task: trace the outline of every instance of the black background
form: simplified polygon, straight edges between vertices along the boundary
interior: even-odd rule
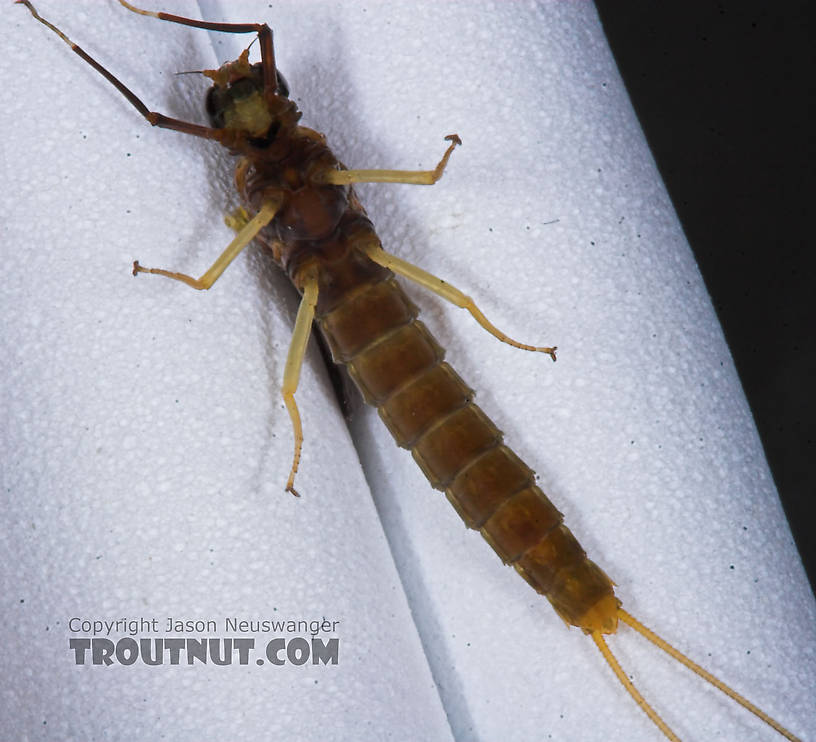
[[[595,0],[604,29],[636,111],[706,283],[721,322],[812,587],[816,584],[816,538],[812,535],[816,486],[816,394],[816,294],[813,241],[810,236],[816,197],[810,190],[814,174],[812,109],[815,41],[807,2],[760,3],[753,0],[710,1]]]

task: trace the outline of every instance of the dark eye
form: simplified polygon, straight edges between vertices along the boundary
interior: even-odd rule
[[[212,127],[217,128],[223,128],[224,124],[224,110],[229,101],[227,95],[223,89],[218,87],[212,87],[207,92],[205,105],[207,114]]]
[[[225,124],[225,112],[238,101],[249,97],[258,91],[259,86],[252,78],[243,78],[233,83],[227,88],[214,86],[208,90],[205,104],[207,113],[213,128],[223,128]]]
[[[289,87],[281,71],[276,69],[277,83],[277,94],[287,98],[289,97]]]
[[[242,78],[230,84],[228,89],[229,95],[233,100],[240,100],[250,96],[259,90],[259,87],[253,79],[249,78]]]

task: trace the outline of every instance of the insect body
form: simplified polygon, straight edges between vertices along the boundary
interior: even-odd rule
[[[252,214],[234,243],[200,280],[163,270],[153,270],[206,289],[244,245],[257,236],[271,246],[278,261],[304,296],[283,394],[293,420],[299,452],[300,424],[294,398],[299,362],[313,315],[319,320],[337,360],[347,364],[367,399],[378,406],[397,442],[414,450],[415,457],[433,485],[445,490],[467,523],[482,530],[497,552],[552,601],[563,618],[589,632],[601,644],[600,634],[614,632],[618,618],[631,619],[620,611],[609,580],[585,555],[561,522],[561,517],[534,483],[531,470],[502,444],[500,433],[472,402],[470,390],[442,360],[441,351],[416,318],[415,310],[390,277],[388,269],[400,269],[410,277],[434,283],[382,252],[368,220],[345,184],[381,178],[369,171],[342,171],[319,135],[298,125],[298,112],[281,88],[275,70],[271,38],[265,26],[249,24],[241,28],[216,29],[260,33],[263,63],[251,67],[245,58],[212,73],[215,85],[208,104],[213,120],[210,128],[153,115],[128,98],[153,124],[216,140],[241,156],[235,178]],[[409,174],[394,172],[382,178],[408,183]],[[292,490],[298,453],[288,485]]]

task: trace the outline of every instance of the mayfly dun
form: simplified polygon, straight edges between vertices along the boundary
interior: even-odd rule
[[[464,297],[450,286],[382,251],[361,208],[346,187],[349,183],[376,181],[429,184],[439,178],[458,139],[452,136],[440,165],[422,172],[370,170],[367,163],[348,163],[350,170],[340,169],[317,132],[298,126],[299,113],[275,70],[273,38],[263,23],[249,23],[234,28],[170,17],[174,21],[218,31],[260,34],[259,48],[263,63],[252,65],[243,57],[207,74],[214,86],[208,100],[211,125],[152,114],[127,85],[87,58],[153,125],[217,141],[240,156],[235,178],[249,212],[236,220],[238,237],[201,280],[168,269],[134,266],[134,272],[158,272],[205,289],[255,236],[265,241],[303,295],[285,378],[285,400],[295,434],[295,453],[286,487],[293,492],[303,438],[295,395],[300,362],[313,317],[317,318],[337,359],[347,362],[369,401],[376,402],[398,442],[412,448],[432,483],[445,490],[468,525],[482,529],[492,546],[538,590],[547,594],[564,620],[586,630],[615,669],[602,635],[615,631],[619,619],[638,629],[639,623],[620,610],[610,580],[584,554],[532,478],[532,473],[502,444],[498,431],[472,402],[470,390],[441,360],[441,352],[422,326],[414,322],[415,310],[386,272],[392,270],[463,305]],[[501,336],[474,305],[467,305],[481,325]],[[669,739],[673,734],[653,711],[646,711]],[[645,710],[645,703],[619,671],[618,677]],[[303,424],[306,446],[310,445],[309,421]],[[783,734],[795,738],[768,718],[764,719]],[[421,390],[414,388],[424,376],[430,380]],[[309,243],[311,252],[300,252],[301,243]],[[497,483],[515,482],[506,492]],[[662,711],[671,700],[656,701]]]

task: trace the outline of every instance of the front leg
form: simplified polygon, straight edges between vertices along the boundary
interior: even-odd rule
[[[205,273],[201,277],[197,278],[182,273],[156,268],[146,268],[140,265],[137,259],[133,264],[133,276],[141,272],[162,275],[185,283],[193,288],[200,290],[209,289],[220,276],[232,261],[254,238],[262,228],[271,222],[281,205],[282,199],[266,201],[257,214],[244,225],[233,240]]]
[[[364,182],[384,182],[420,185],[431,185],[437,182],[441,177],[454,148],[462,143],[458,135],[454,134],[445,136],[445,140],[451,142],[439,163],[434,170],[424,171],[393,170],[383,169],[327,170],[317,174],[315,178],[316,182],[323,184],[342,185]]]

